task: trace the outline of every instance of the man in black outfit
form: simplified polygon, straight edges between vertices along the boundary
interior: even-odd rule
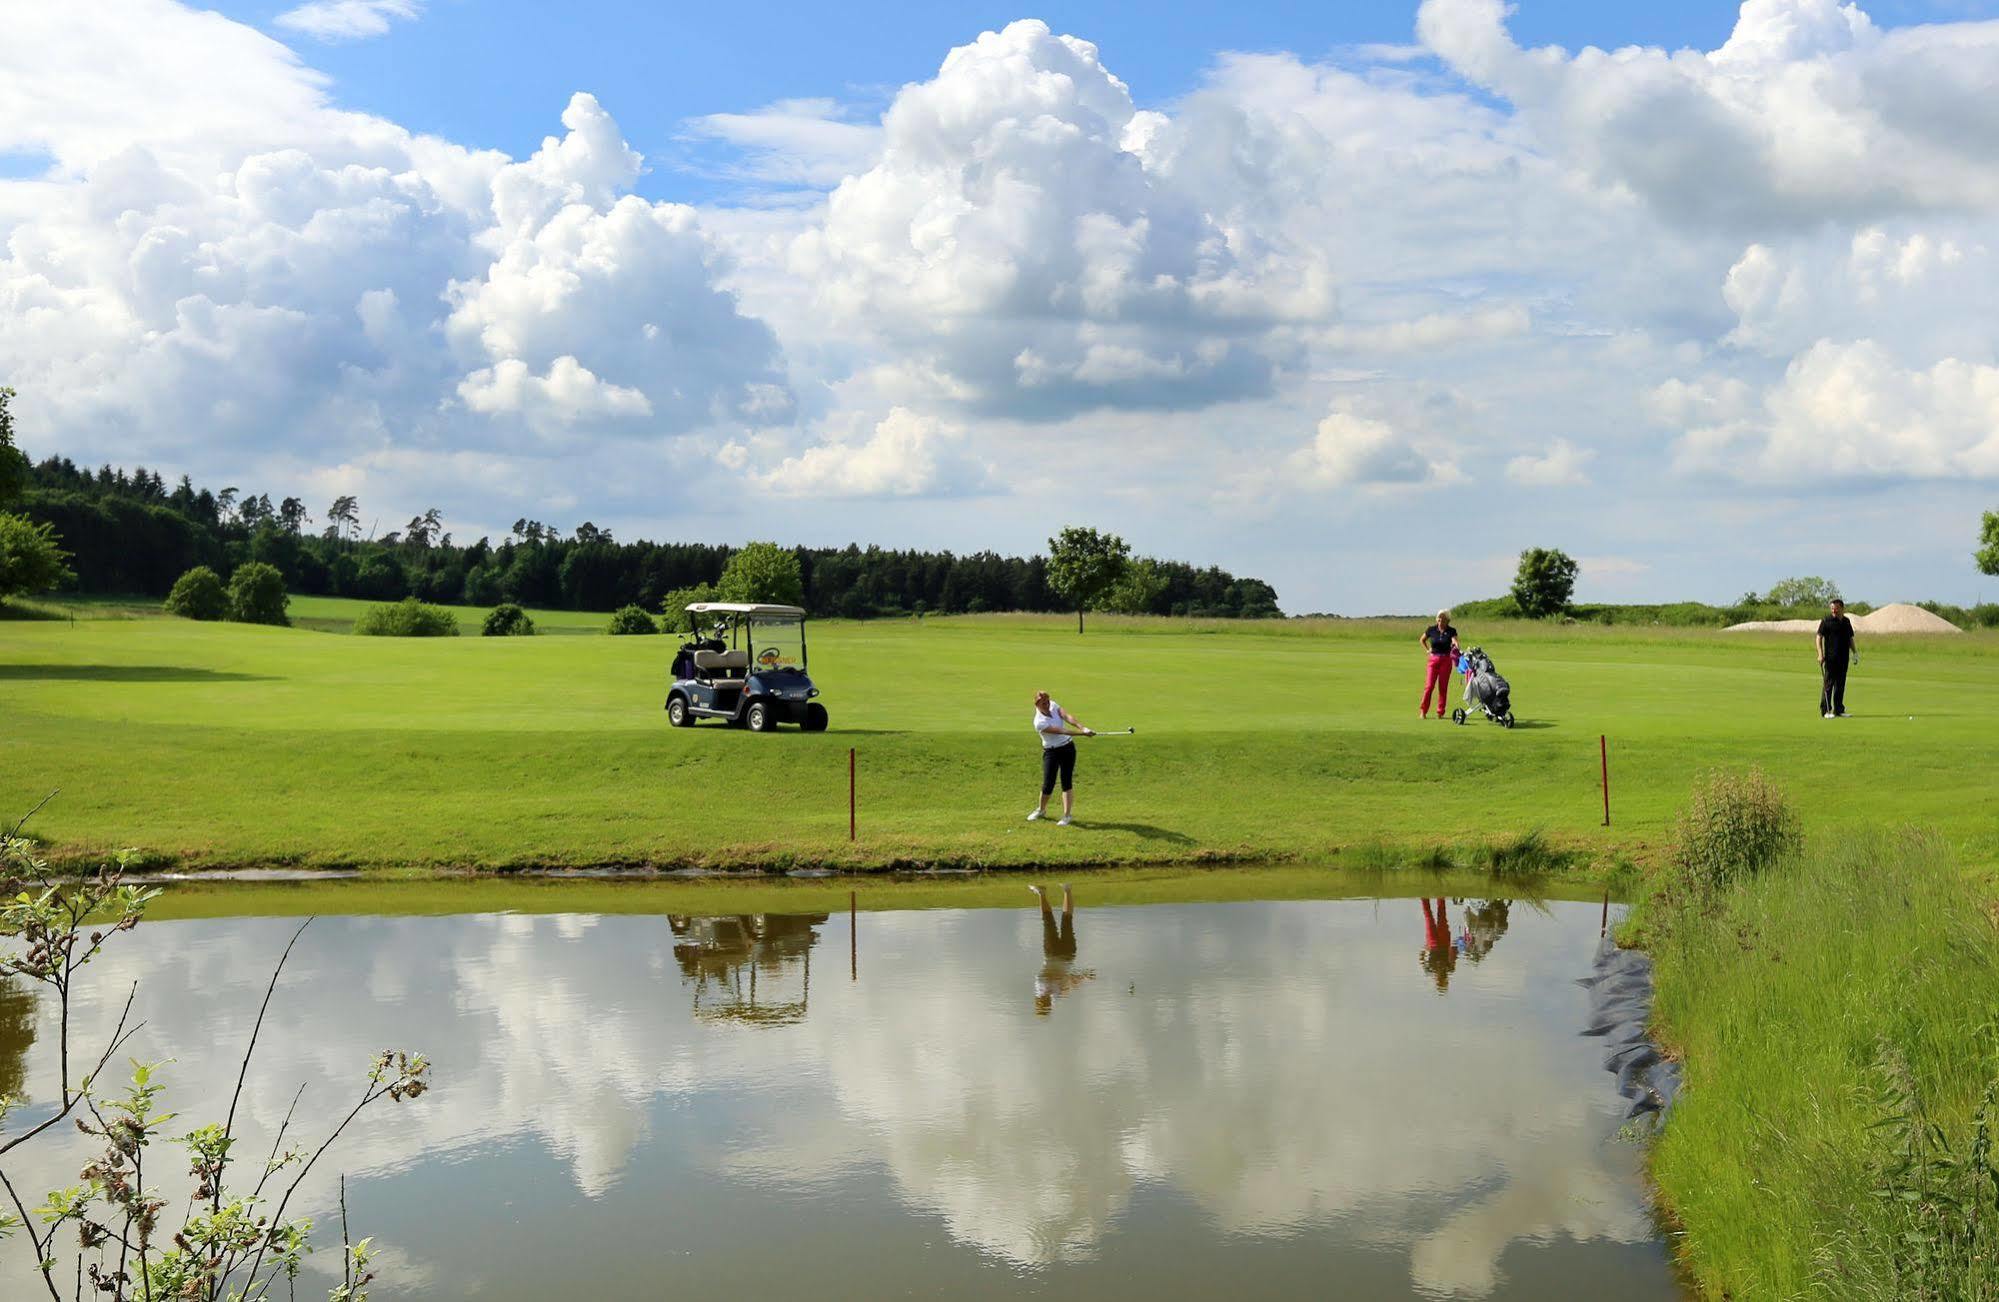
[[[1846,717],[1844,693],[1850,658],[1857,658],[1853,625],[1845,614],[1843,600],[1836,598],[1830,602],[1830,614],[1819,623],[1815,639],[1818,660],[1822,671],[1821,711],[1824,718]]]

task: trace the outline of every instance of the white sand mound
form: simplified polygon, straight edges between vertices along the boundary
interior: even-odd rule
[[[1941,617],[1920,607],[1904,603],[1892,603],[1854,620],[1857,631],[1875,634],[1941,634],[1960,633],[1960,629]]]
[[[1939,616],[1920,607],[1904,603],[1891,603],[1868,614],[1852,617],[1856,632],[1873,635],[1892,634],[1941,634],[1962,632],[1957,627]],[[1815,633],[1818,620],[1796,619],[1791,620],[1753,621],[1731,626],[1723,631],[1745,632]]]

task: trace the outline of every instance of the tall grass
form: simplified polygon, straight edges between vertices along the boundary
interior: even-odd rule
[[[1640,903],[1633,924],[1656,961],[1655,1023],[1663,1039],[1684,1058],[1687,1087],[1654,1152],[1654,1173],[1663,1196],[1683,1227],[1682,1254],[1695,1279],[1712,1295],[1744,1298],[1999,1298],[1989,1140],[1999,986],[1999,936],[1974,884],[1934,836],[1904,832],[1817,844],[1711,894],[1663,891]]]

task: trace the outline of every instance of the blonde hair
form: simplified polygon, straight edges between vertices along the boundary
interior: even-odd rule
[[[1442,609],[1437,612],[1437,618],[1442,621],[1448,622],[1451,616],[1451,612],[1447,609]]]

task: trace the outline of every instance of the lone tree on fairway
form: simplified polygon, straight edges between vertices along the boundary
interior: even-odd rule
[[[250,562],[238,568],[232,576],[228,590],[229,604],[228,619],[237,622],[284,626],[289,625],[287,610],[289,602],[281,572],[275,567],[262,562]]]
[[[1562,613],[1568,606],[1579,570],[1578,563],[1559,549],[1530,548],[1521,553],[1519,567],[1510,592],[1523,615],[1530,618],[1540,618]]]
[[[776,604],[802,606],[804,601],[803,583],[799,562],[795,553],[772,542],[752,542],[731,557],[717,585],[717,600],[732,602]]]
[[[1047,581],[1050,588],[1075,606],[1078,616],[1078,633],[1083,633],[1084,610],[1104,599],[1124,576],[1130,558],[1130,549],[1123,539],[1113,534],[1101,534],[1092,528],[1068,527],[1049,540],[1050,554],[1047,569]]]
[[[1983,516],[1979,549],[1973,554],[1980,573],[1999,577],[1999,512],[1986,512]]]
[[[662,600],[662,628],[667,633],[690,633],[696,631],[694,617],[688,614],[686,607],[692,604],[712,602],[720,599],[714,586],[703,583],[669,591]]]
[[[229,600],[223,584],[216,572],[208,566],[197,566],[188,570],[177,580],[163,606],[168,614],[199,621],[220,621],[228,614]]]
[[[44,591],[73,580],[75,576],[67,565],[70,555],[61,548],[58,537],[50,525],[31,521],[23,516],[0,513],[0,604],[15,595]]]

